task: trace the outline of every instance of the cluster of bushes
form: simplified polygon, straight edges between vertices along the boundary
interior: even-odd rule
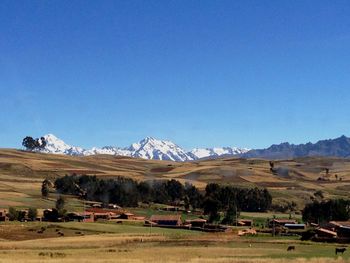
[[[326,200],[320,201],[316,200],[311,203],[306,205],[302,212],[302,217],[304,222],[309,222],[318,223],[327,222],[332,220],[341,221],[345,221],[349,220],[350,216],[350,200],[338,199],[334,200]]]
[[[44,137],[34,139],[33,137],[28,136],[23,139],[22,144],[26,149],[31,151],[36,150],[44,149],[47,144],[47,143]]]
[[[24,210],[17,210],[17,209],[13,207],[9,207],[9,211],[7,215],[10,221],[24,221],[26,220],[35,221],[37,216],[37,209],[33,208],[29,208],[29,210],[28,211]]]
[[[179,181],[173,180],[159,180],[138,182],[132,179],[123,177],[118,177],[114,179],[100,179],[95,176],[79,175],[74,174],[62,177],[55,180],[54,184],[57,191],[63,194],[69,194],[78,195],[87,200],[98,201],[106,204],[111,203],[115,203],[122,206],[130,207],[134,207],[138,205],[138,202],[153,202],[165,204],[179,204],[182,200],[187,208],[191,207],[195,209],[201,206],[202,197],[197,188],[190,184],[182,185]]]

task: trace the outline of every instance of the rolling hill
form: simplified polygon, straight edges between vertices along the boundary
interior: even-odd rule
[[[190,182],[203,190],[208,182],[215,182],[231,184],[244,187],[265,187],[270,190],[274,198],[274,202],[280,204],[287,204],[293,201],[301,208],[319,190],[324,193],[325,198],[336,197],[350,197],[350,160],[342,158],[308,157],[289,160],[279,160],[274,162],[274,168],[271,172],[269,161],[260,159],[227,158],[187,162],[174,162],[106,155],[76,156],[48,154],[22,151],[10,149],[1,149],[0,154],[0,207],[7,207],[11,205],[21,207],[35,206],[42,207],[52,207],[53,201],[41,199],[40,188],[42,180],[47,177],[53,180],[60,176],[73,173],[94,175],[105,178],[112,178],[118,176],[124,176],[133,178],[137,180],[154,180],[174,178],[183,182]],[[79,201],[72,199],[72,207],[79,207]]]

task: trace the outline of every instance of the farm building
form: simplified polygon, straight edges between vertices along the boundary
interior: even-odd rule
[[[90,207],[92,208],[87,208],[86,211],[94,213],[113,213],[110,215],[115,214],[113,215],[118,215],[124,212],[123,210],[115,209],[100,208],[96,207]]]
[[[73,212],[72,213],[68,213],[65,218],[65,220],[70,221],[87,222],[94,222],[94,217],[93,213],[87,212],[83,213],[79,213]]]
[[[350,221],[331,221],[324,227],[326,228],[333,231],[337,232],[338,237],[343,238],[350,238]]]
[[[323,228],[319,228],[315,230],[316,234],[315,238],[325,238],[329,239],[330,238],[332,239],[337,237],[337,233],[333,231]]]
[[[290,229],[305,229],[306,225],[304,224],[285,224],[284,227]]]
[[[350,221],[330,221],[327,225],[327,227],[331,227],[335,229],[337,229],[341,227],[349,227],[350,229]]]
[[[85,212],[80,214],[83,218],[83,222],[94,222],[94,214],[90,212]]]
[[[135,215],[131,213],[123,213],[119,215],[118,218],[119,219],[131,220],[135,218]]]
[[[143,216],[134,216],[133,219],[134,220],[144,221],[145,219],[145,217]]]
[[[108,212],[89,212],[92,213],[95,221],[100,220],[110,220],[113,215],[115,215],[114,213]]]
[[[252,226],[253,224],[253,220],[243,219],[242,219],[238,221],[237,224],[239,226]]]
[[[207,222],[207,220],[199,218],[198,219],[188,220],[185,221],[186,226],[187,225],[191,225],[191,227],[198,228],[204,228],[204,227]]]
[[[7,210],[3,209],[1,210],[0,211],[0,221],[8,221],[9,219],[7,216]]]
[[[79,221],[77,222],[83,221],[84,217],[83,219],[83,216],[82,216],[77,213],[73,212],[71,213],[67,213],[65,219],[68,221]]]
[[[149,221],[152,223],[156,223],[157,225],[164,226],[180,226],[182,223],[181,219],[181,215],[152,215]]]
[[[292,219],[273,219],[269,221],[269,227],[271,228],[275,226],[276,227],[281,226],[285,226],[285,224],[289,224],[289,225],[293,224],[297,224],[297,221]]]

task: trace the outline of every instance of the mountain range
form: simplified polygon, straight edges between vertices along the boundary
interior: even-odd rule
[[[321,140],[315,143],[310,142],[305,144],[294,145],[287,142],[276,145],[273,145],[265,149],[251,150],[247,152],[242,154],[241,157],[246,158],[253,158],[276,159],[291,159],[300,157],[313,156],[341,157],[346,158],[350,157],[350,138],[344,136],[334,139]]]
[[[148,159],[178,161],[178,162],[191,161],[208,158],[228,157],[232,156],[246,158],[282,159],[289,159],[308,156],[319,156],[350,157],[350,138],[343,136],[335,139],[321,140],[315,143],[310,143],[295,145],[287,142],[279,144],[275,144],[265,149],[254,149],[231,147],[203,148],[196,148],[190,151],[185,150],[171,141],[165,140],[159,140],[152,137],[147,137],[136,143],[131,144],[129,147],[122,148],[113,146],[107,146],[100,148],[85,149],[69,145],[52,134],[44,135],[47,144],[44,149],[40,149],[41,152],[59,154],[86,156],[99,154],[103,154],[134,157]]]
[[[163,140],[159,140],[152,137],[147,137],[136,143],[131,144],[129,147],[123,148],[112,146],[107,146],[100,148],[85,149],[69,145],[52,134],[49,134],[44,136],[46,143],[45,148],[40,150],[41,152],[59,154],[85,156],[99,154],[104,154],[124,156],[135,157],[139,158],[160,160],[181,161],[179,162],[196,160],[204,158],[214,158],[229,155],[237,155],[245,153],[250,149],[233,147],[211,148],[202,149],[200,148],[196,148],[191,151],[186,151],[171,141]]]

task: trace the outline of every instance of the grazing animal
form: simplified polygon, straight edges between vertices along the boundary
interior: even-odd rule
[[[295,246],[288,246],[287,251],[290,251],[295,250]]]
[[[346,248],[335,248],[335,254],[337,255],[339,253],[343,254],[346,250]]]

